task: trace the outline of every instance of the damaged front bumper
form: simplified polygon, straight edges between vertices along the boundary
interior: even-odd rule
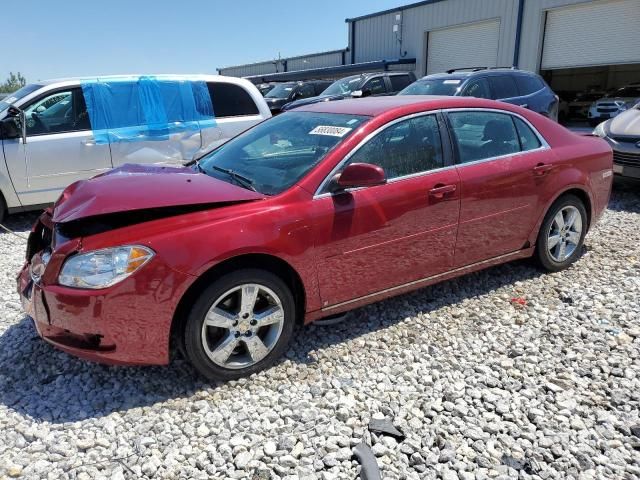
[[[62,245],[52,245],[53,253],[44,273],[39,279],[30,271],[31,261],[45,242],[54,237],[53,227],[46,212],[37,222],[30,236],[26,262],[17,277],[17,287],[24,310],[33,320],[38,334],[47,342],[68,353],[87,360],[110,364],[167,364],[169,360],[169,342],[172,320],[180,299],[195,277],[175,271],[165,264],[158,255],[136,273],[121,282],[104,289],[92,290],[66,287],[57,284],[56,279],[65,258],[74,253],[80,245],[79,241],[71,240]]]

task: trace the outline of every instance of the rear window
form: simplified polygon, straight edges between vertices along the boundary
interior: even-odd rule
[[[406,87],[411,84],[411,78],[407,75],[394,75],[389,77],[392,87],[392,91],[398,91],[402,90]]]
[[[455,95],[462,83],[462,79],[432,79],[428,80],[420,80],[413,83],[400,92],[399,95],[436,95],[451,96]]]
[[[529,95],[540,90],[544,88],[544,83],[543,85],[542,80],[535,76],[531,75],[519,75],[515,77],[518,88],[521,95]]]
[[[505,75],[497,75],[493,76],[489,76],[488,79],[491,87],[492,93],[494,99],[504,99],[516,97],[519,95],[515,82],[511,76]]]
[[[240,86],[234,84],[222,82],[208,82],[207,85],[211,99],[213,104],[214,114],[216,118],[225,117],[255,115],[259,114],[258,108],[249,93]]]

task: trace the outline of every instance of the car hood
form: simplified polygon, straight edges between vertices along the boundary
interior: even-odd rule
[[[289,101],[288,100],[287,98],[265,98],[265,100],[267,104],[270,108],[278,108],[282,106]]]
[[[295,101],[287,104],[286,107],[287,110],[298,107],[322,102],[327,101],[340,100],[346,98],[344,95],[319,95],[321,96],[311,97]]]
[[[609,122],[608,129],[610,134],[616,136],[640,136],[640,109],[636,108],[632,108],[618,115]]]
[[[120,167],[87,180],[77,182],[66,188],[54,206],[52,221],[56,223],[65,223],[84,218],[123,212],[138,212],[153,209],[164,209],[175,211],[180,207],[203,205],[209,206],[224,205],[263,199],[264,195],[214,178],[186,167],[169,167],[126,164]]]

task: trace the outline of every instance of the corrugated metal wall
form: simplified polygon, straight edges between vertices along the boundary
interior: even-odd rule
[[[540,64],[543,44],[544,28],[544,23],[546,10],[571,5],[583,3],[593,3],[594,0],[537,0],[533,1],[526,1],[525,5],[520,47],[520,68],[534,71],[538,71]]]
[[[322,52],[308,55],[284,58],[277,61],[273,61],[219,68],[218,71],[220,75],[240,77],[273,73],[287,71],[294,71],[342,65],[344,51],[345,61],[349,62],[349,54],[343,50],[336,50],[334,51]]]
[[[287,62],[287,71],[308,70],[306,69],[318,68],[342,65],[343,53],[341,49],[340,51],[326,52],[318,54],[289,58]]]
[[[425,74],[426,44],[426,33],[431,30],[492,19],[500,19],[500,30],[498,60],[498,65],[511,67],[513,59],[517,21],[518,0],[446,0],[402,10],[401,25],[402,49],[393,30],[397,12],[387,13],[379,16],[355,20],[355,42],[356,62],[377,60],[383,58],[397,58],[406,51],[406,57],[416,58],[416,74],[420,76]]]
[[[273,60],[268,62],[263,62],[251,64],[219,68],[218,71],[220,75],[239,77],[272,73],[276,73],[278,71],[283,71],[283,66],[278,64],[278,68],[276,71],[276,64]]]

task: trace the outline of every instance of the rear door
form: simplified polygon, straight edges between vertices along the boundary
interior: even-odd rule
[[[493,99],[502,101],[518,105],[520,104],[519,92],[515,81],[511,75],[495,74],[497,75],[491,75],[487,77],[492,95]]]
[[[407,74],[403,74],[399,75],[391,75],[388,77],[390,84],[390,93],[393,94],[398,93],[412,83],[412,78]]]
[[[460,267],[516,251],[524,247],[538,217],[539,193],[552,175],[553,154],[544,141],[522,117],[495,110],[451,110],[447,114],[456,151],[457,167],[461,184],[461,199],[460,220],[455,255],[455,266]]]
[[[313,200],[314,232],[318,262],[318,275],[323,305],[328,306],[398,286],[446,271],[452,267],[459,210],[459,183],[457,170],[448,164],[447,144],[441,141],[438,118],[434,113],[396,121],[380,131],[355,151],[338,170],[350,163],[370,163],[383,167],[389,181],[383,185],[331,194],[325,188]]]
[[[22,107],[25,113],[27,141],[23,145],[21,139],[4,140],[4,150],[7,166],[20,203],[24,206],[52,203],[56,200],[64,188],[73,182],[91,177],[112,167],[109,145],[96,143],[82,90],[78,87],[69,87],[45,93]]]
[[[242,86],[221,81],[208,81],[207,86],[212,104],[214,119],[210,121],[201,122],[202,142],[202,150],[210,150],[232,138],[263,120],[257,105],[251,96]]]
[[[201,147],[200,115],[196,108],[193,83],[184,79],[177,79],[150,77],[134,78],[127,79],[114,79],[83,85],[83,90],[89,101],[90,113],[99,133],[98,141],[107,141],[110,145],[114,167],[127,163],[180,165],[191,160]]]

